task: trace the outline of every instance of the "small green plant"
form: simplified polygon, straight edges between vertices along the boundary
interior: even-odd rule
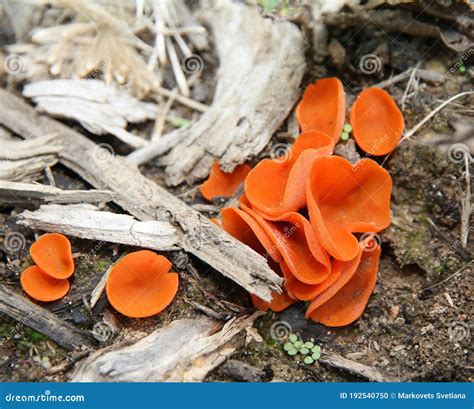
[[[341,139],[345,141],[349,139],[349,135],[352,131],[352,126],[348,123],[346,123],[343,128],[343,130],[341,134]]]
[[[462,74],[465,73],[466,69],[465,65],[462,63],[461,63],[458,68],[458,72]]]
[[[289,356],[296,356],[298,353],[304,357],[303,362],[306,364],[312,364],[320,358],[321,352],[321,348],[317,345],[316,345],[311,341],[307,341],[305,342],[293,333],[289,335],[288,340],[283,346],[283,348]]]

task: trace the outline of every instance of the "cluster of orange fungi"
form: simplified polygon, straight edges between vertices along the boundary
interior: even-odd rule
[[[344,158],[332,154],[343,130],[346,116],[345,96],[342,84],[338,78],[324,78],[308,86],[295,112],[302,132],[284,159],[263,159],[251,170],[243,164],[234,173],[223,173],[215,163],[209,178],[201,187],[202,195],[210,200],[214,197],[229,197],[243,181],[245,191],[240,198],[240,208],[223,208],[219,223],[227,232],[265,257],[273,270],[284,278],[283,293],[274,292],[270,304],[251,295],[254,306],[262,310],[281,311],[297,301],[309,302],[306,317],[329,326],[342,326],[350,324],[361,315],[375,286],[381,248],[374,235],[390,225],[390,200],[392,185],[390,174],[373,159],[364,158],[353,164]],[[351,109],[350,124],[357,145],[369,155],[378,156],[388,154],[397,146],[405,127],[402,114],[389,94],[380,88],[370,88],[361,92]]]
[[[116,263],[110,270],[106,285],[106,292],[110,303],[114,308],[125,316],[137,318],[152,316],[160,312],[169,305],[176,295],[178,288],[178,274],[169,272],[172,264],[164,257],[148,250],[144,250],[128,254]],[[69,240],[61,234],[52,233],[41,236],[30,248],[30,255],[36,264],[24,270],[21,276],[21,284],[25,292],[35,300],[47,302],[58,300],[66,295],[70,287],[68,279],[74,273],[74,264]]]

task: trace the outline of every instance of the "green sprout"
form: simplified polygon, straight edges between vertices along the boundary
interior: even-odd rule
[[[303,359],[303,363],[308,364],[312,364],[320,358],[321,352],[321,348],[312,341],[304,341],[295,334],[291,334],[288,336],[288,340],[283,346],[284,351],[286,351],[289,356],[295,356],[299,353]]]
[[[184,127],[189,125],[190,121],[186,119],[178,117],[171,117],[170,120],[171,125],[175,128],[179,128]]]
[[[346,123],[343,128],[343,130],[341,134],[340,138],[345,141],[349,139],[349,135],[352,131],[352,126],[348,123]]]
[[[347,133],[353,132],[352,131],[352,126],[348,123],[346,123],[343,128],[343,131]]]
[[[462,62],[461,64],[458,68],[458,72],[461,73],[465,73],[466,69],[466,68]]]

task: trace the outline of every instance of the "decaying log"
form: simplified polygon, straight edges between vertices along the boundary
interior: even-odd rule
[[[0,180],[0,204],[27,204],[33,202],[66,203],[70,204],[79,203],[93,203],[108,202],[113,200],[113,192],[97,190],[63,190],[53,186],[15,182],[3,181]]]
[[[127,123],[136,123],[155,118],[157,109],[155,104],[142,102],[132,96],[125,90],[118,89],[99,80],[75,79],[58,79],[32,83],[25,86],[23,90],[23,95],[33,99],[37,104],[38,109],[55,116],[74,119],[91,132],[98,135],[110,133],[133,147],[145,146],[148,141],[127,131]]]
[[[162,221],[139,221],[127,214],[119,214],[103,211],[98,211],[95,206],[83,204],[81,205],[42,205],[38,210],[32,211],[27,210],[18,215],[18,223],[31,228],[64,234],[85,239],[111,242],[147,248],[157,250],[174,250],[179,239],[177,231],[170,223]]]
[[[330,353],[331,354],[325,354],[317,361],[322,364],[330,366],[338,369],[343,370],[366,379],[372,382],[387,382],[391,381],[388,379],[375,369],[366,365],[350,360],[339,355]]]
[[[203,178],[207,176],[214,160],[218,158],[223,171],[231,171],[239,164],[258,153],[266,146],[274,132],[278,129],[301,94],[300,84],[305,68],[303,37],[301,32],[291,22],[277,21],[262,17],[257,8],[228,0],[220,0],[212,3],[212,7],[203,11],[201,15],[203,22],[210,26],[215,41],[220,62],[217,85],[213,103],[196,124],[182,131],[186,136],[162,161],[166,168],[167,182],[172,185]],[[136,164],[148,159],[154,155],[147,155],[148,147],[142,149],[142,153],[134,157]]]
[[[23,296],[13,291],[4,285],[0,284],[0,313],[5,315],[41,333],[66,349],[73,350],[77,348],[88,347],[92,346],[92,337],[87,333],[76,328],[70,324],[60,319],[47,310],[33,303]]]
[[[179,244],[183,249],[192,253],[250,292],[265,300],[271,300],[271,291],[280,291],[282,279],[270,269],[265,259],[247,246],[238,241],[216,226],[205,217],[140,173],[136,167],[127,163],[125,159],[111,154],[84,136],[57,121],[39,114],[20,98],[4,90],[0,90],[0,124],[29,140],[49,133],[58,135],[55,142],[63,147],[59,155],[60,162],[74,171],[97,189],[111,190],[117,194],[113,201],[138,219],[146,221],[159,219],[169,221],[176,227],[180,237]]]
[[[39,179],[42,173],[46,167],[50,167],[57,163],[57,157],[52,155],[44,155],[40,156],[37,156],[25,159],[15,160],[0,160],[0,180],[17,181],[22,181],[27,182]]]
[[[78,365],[70,381],[77,382],[158,382],[162,381],[175,382],[184,382],[202,381],[207,373],[222,363],[227,357],[244,344],[246,338],[242,333],[246,328],[250,328],[259,313],[231,320],[223,326],[214,320],[206,318],[177,320],[165,327],[159,329],[132,345],[115,350],[106,349],[96,352]]]

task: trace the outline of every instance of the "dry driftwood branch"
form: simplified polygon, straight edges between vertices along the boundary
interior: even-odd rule
[[[0,181],[0,204],[25,204],[34,202],[69,203],[67,204],[80,203],[93,203],[108,202],[113,200],[113,192],[96,190],[64,190],[51,186],[46,185],[4,181]]]
[[[76,368],[71,380],[75,382],[158,382],[162,381],[175,382],[183,382],[202,381],[207,373],[222,363],[231,354],[245,342],[244,337],[241,332],[252,325],[258,313],[253,315],[230,320],[218,331],[220,325],[214,320],[206,318],[177,320],[165,327],[159,329],[132,345],[116,350],[105,350],[99,351],[90,356]]]
[[[46,167],[50,167],[57,163],[57,157],[52,155],[43,155],[41,156],[37,156],[25,159],[15,160],[0,160],[0,180],[17,181],[22,181],[26,182],[38,179]]]
[[[110,133],[133,147],[145,146],[148,141],[127,131],[127,123],[136,123],[155,118],[157,109],[155,104],[142,102],[132,96],[125,90],[116,88],[98,80],[76,79],[78,80],[58,79],[59,80],[40,81],[26,85],[23,90],[23,95],[32,99],[37,103],[38,109],[59,117],[74,119],[80,123],[89,131],[98,135]]]
[[[128,164],[121,156],[103,155],[102,148],[77,132],[58,122],[45,116],[40,115],[20,98],[4,90],[0,90],[0,123],[28,140],[49,133],[57,133],[56,143],[60,144],[63,148],[59,155],[60,162],[74,171],[96,188],[110,190],[118,194],[113,200],[139,220],[170,219],[180,235],[179,245],[185,250],[190,252],[250,292],[265,300],[270,300],[272,291],[279,291],[282,279],[270,269],[265,259],[215,225],[199,213],[141,174],[137,168]]]
[[[27,159],[37,156],[48,155],[55,155],[60,151],[61,147],[57,145],[54,145],[53,141],[56,135],[45,135],[45,136],[32,140],[7,140],[9,139],[2,140],[2,148],[0,152],[0,159],[12,160]]]
[[[78,348],[87,347],[92,345],[92,338],[86,333],[79,330],[70,324],[60,319],[47,310],[33,303],[23,296],[13,291],[4,285],[0,284],[0,313],[5,315],[41,333],[66,349],[71,350]]]
[[[103,211],[98,211],[95,206],[84,204],[80,205],[42,205],[38,210],[32,211],[26,210],[18,216],[18,223],[31,228],[66,234],[70,236],[86,239],[104,241],[142,247],[157,250],[170,250],[175,249],[179,236],[175,228],[167,222],[161,221],[138,221],[129,215],[119,214]]]
[[[186,181],[192,181],[207,176],[214,160],[218,158],[224,171],[231,171],[238,165],[261,151],[284,120],[298,98],[301,91],[299,87],[305,68],[303,37],[300,31],[291,23],[263,18],[256,8],[227,0],[213,1],[213,7],[204,11],[202,16],[205,22],[210,25],[216,42],[220,63],[217,88],[212,105],[192,127],[179,131],[186,135],[182,142],[175,146],[162,163],[166,165],[167,182],[173,186]],[[143,154],[149,150],[145,147],[139,158],[135,157],[134,163],[141,163],[152,158],[154,154]],[[243,32],[249,33],[242,37]]]
[[[373,368],[348,359],[336,354],[324,354],[319,360],[320,363],[326,365],[352,373],[368,380],[372,382],[389,382],[390,380],[383,376],[380,372]]]

